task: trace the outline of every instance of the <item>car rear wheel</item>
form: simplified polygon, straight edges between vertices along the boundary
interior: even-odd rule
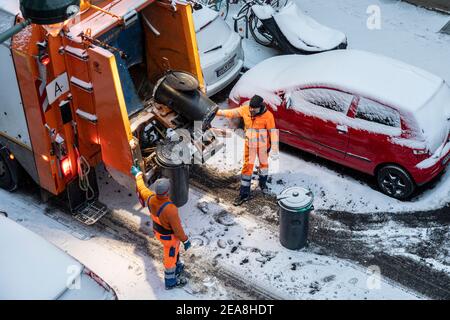
[[[16,189],[17,185],[13,178],[13,173],[7,163],[7,160],[2,156],[4,155],[0,154],[0,188],[10,191],[12,191]]]
[[[413,193],[416,187],[414,182],[408,173],[403,169],[398,166],[394,165],[387,165],[378,170],[377,179],[378,185],[382,192],[386,194],[391,197],[401,200],[405,200],[409,198]]]

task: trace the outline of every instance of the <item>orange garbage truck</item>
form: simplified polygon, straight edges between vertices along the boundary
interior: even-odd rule
[[[99,189],[94,168],[102,162],[114,179],[123,185],[134,188],[134,179],[129,172],[132,165],[138,165],[150,182],[161,176],[169,177],[174,185],[172,197],[178,206],[186,204],[190,160],[205,161],[218,147],[214,137],[205,138],[203,131],[214,117],[218,107],[204,95],[203,81],[190,4],[176,1],[134,0],[81,1],[77,14],[63,23],[44,26],[32,23],[0,46],[0,187],[12,191],[21,183],[21,173],[26,172],[45,194],[59,198],[77,219],[89,224],[94,223],[106,212],[105,206],[98,202]],[[0,0],[0,32],[24,22],[19,0]],[[177,146],[183,140],[184,155],[180,156]]]

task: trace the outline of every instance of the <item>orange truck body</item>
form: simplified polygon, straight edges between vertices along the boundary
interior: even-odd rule
[[[12,63],[20,94],[20,105],[6,109],[0,106],[0,145],[6,146],[22,166],[41,188],[54,195],[60,195],[67,191],[69,184],[76,182],[78,169],[77,159],[82,155],[93,168],[103,162],[112,175],[122,182],[131,180],[130,167],[139,160],[140,155],[133,136],[122,83],[119,74],[116,55],[111,49],[95,41],[109,32],[126,28],[127,21],[139,15],[143,30],[145,59],[147,63],[147,78],[154,81],[170,69],[188,71],[198,78],[202,87],[203,81],[190,5],[177,3],[175,8],[170,2],[147,0],[110,0],[106,1],[93,1],[101,10],[82,6],[82,12],[65,26],[65,30],[55,37],[49,36],[41,26],[31,25],[11,39],[9,46],[1,49],[10,53],[11,61],[2,63]],[[18,116],[30,140],[25,143],[2,127],[2,122],[13,121]],[[22,19],[19,11],[14,18],[16,24]],[[17,114],[10,114],[18,109]],[[1,96],[9,94],[4,91]]]

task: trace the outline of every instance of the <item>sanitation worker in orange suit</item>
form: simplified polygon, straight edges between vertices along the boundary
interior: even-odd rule
[[[244,105],[238,108],[229,110],[219,110],[216,115],[231,118],[242,118],[245,126],[245,139],[244,164],[242,169],[240,193],[233,204],[240,205],[244,202],[250,200],[251,181],[255,162],[258,157],[259,161],[259,186],[264,193],[268,192],[267,182],[269,169],[268,156],[271,151],[271,158],[275,160],[279,158],[279,139],[275,124],[274,116],[267,108],[262,97],[255,95],[250,101],[249,105]]]
[[[183,229],[178,212],[178,208],[172,203],[169,197],[170,183],[169,179],[160,179],[155,182],[155,193],[146,187],[141,170],[137,167],[133,166],[130,172],[136,177],[137,190],[141,204],[146,205],[149,209],[153,224],[153,229],[155,237],[159,240],[163,246],[163,262],[165,269],[165,285],[166,289],[171,289],[184,286],[186,283],[186,279],[179,277],[184,269],[184,264],[180,261],[179,256],[180,243],[183,243],[185,251],[191,247],[191,244]]]

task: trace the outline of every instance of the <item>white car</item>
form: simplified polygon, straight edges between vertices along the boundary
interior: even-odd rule
[[[237,78],[244,64],[244,55],[240,36],[232,30],[223,19],[219,17],[218,12],[205,7],[200,8],[202,9],[194,10],[193,15],[202,70],[206,85],[207,96],[211,96],[223,89]]]
[[[107,283],[75,259],[34,233],[6,217],[0,213],[0,300],[113,300],[117,299],[116,293]]]

